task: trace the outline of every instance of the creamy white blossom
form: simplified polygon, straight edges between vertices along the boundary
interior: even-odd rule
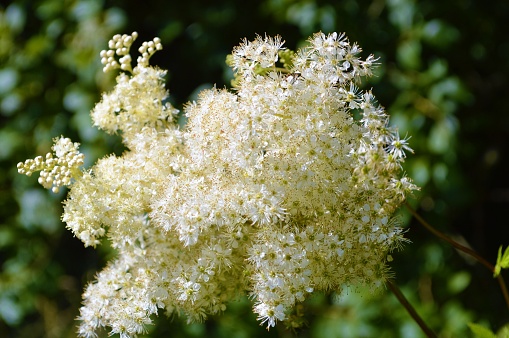
[[[52,148],[54,153],[47,153],[45,158],[38,156],[34,159],[27,159],[24,163],[20,162],[17,166],[19,173],[29,176],[36,171],[41,171],[38,181],[44,188],[51,189],[54,193],[58,192],[61,186],[70,186],[73,176],[81,176],[79,168],[84,162],[84,155],[78,152],[79,144],[74,143],[68,138],[61,137],[54,139],[54,144]]]
[[[236,73],[235,91],[214,88],[202,91],[197,100],[184,106],[188,124],[181,130],[175,122],[176,109],[168,104],[163,79],[165,72],[149,65],[148,60],[161,46],[158,38],[141,46],[137,67],[131,68],[130,48],[137,34],[113,37],[108,50],[100,53],[106,71],[117,68],[123,69],[112,92],[104,94],[91,113],[94,125],[110,133],[120,133],[127,148],[121,156],[106,156],[88,170],[77,170],[83,161],[77,145],[60,138],[53,149],[58,160],[51,154],[18,165],[19,171],[26,174],[42,169],[41,184],[46,187],[72,184],[62,217],[71,231],[87,245],[97,246],[106,235],[119,254],[85,290],[79,335],[93,338],[96,330],[103,326],[126,337],[142,333],[154,314],[184,313],[191,322],[224,311],[229,301],[243,293],[251,295],[260,322],[270,327],[289,319],[294,308],[313,292],[339,290],[346,285],[382,285],[389,275],[386,263],[391,260],[389,253],[404,241],[403,234],[392,215],[416,186],[402,173],[401,164],[409,148],[407,138],[401,139],[396,129],[388,126],[389,117],[370,91],[360,90],[361,78],[371,75],[377,59],[372,56],[362,59],[360,46],[349,42],[344,34],[316,34],[309,39],[309,45],[294,53],[284,50],[281,37],[259,37],[234,48],[230,62]],[[353,109],[361,116],[354,119]]]

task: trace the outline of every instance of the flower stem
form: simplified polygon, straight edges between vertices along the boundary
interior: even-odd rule
[[[436,236],[442,239],[450,244],[457,249],[471,256],[486,267],[494,274],[495,267],[490,263],[478,254],[473,250],[462,245],[452,239],[434,228],[428,223],[407,203],[404,203],[406,207],[415,218],[429,231]],[[509,294],[504,280],[500,274],[497,278],[500,285],[505,301],[509,309]]]
[[[410,315],[419,326],[424,333],[425,333],[427,337],[437,337],[436,335],[427,325],[422,319],[413,307],[408,301],[396,285],[392,283],[392,281],[388,279],[387,284],[392,292],[398,300],[405,308]]]

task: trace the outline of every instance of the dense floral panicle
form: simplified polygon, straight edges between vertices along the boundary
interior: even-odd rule
[[[63,221],[67,222],[67,227],[88,246],[94,246],[99,244],[99,238],[105,235],[107,227],[114,247],[121,247],[127,243],[133,243],[138,240],[141,224],[138,218],[150,211],[150,201],[156,196],[158,179],[173,174],[178,168],[177,156],[181,142],[178,131],[171,129],[162,132],[149,128],[145,128],[132,140],[134,144],[131,151],[126,153],[121,157],[109,156],[99,160],[91,171],[84,173],[81,179],[74,184],[64,205]],[[160,145],[154,148],[154,144]]]
[[[395,128],[388,126],[389,117],[370,92],[359,89],[362,78],[370,75],[376,57],[359,58],[360,46],[349,42],[344,34],[316,34],[309,39],[309,45],[294,53],[285,49],[280,37],[258,37],[235,48],[229,61],[235,72],[235,91],[214,88],[202,91],[197,100],[184,106],[188,122],[182,131],[175,125],[173,116],[177,111],[167,103],[163,80],[165,72],[148,65],[148,58],[161,48],[158,39],[142,44],[137,66],[132,70],[129,50],[137,34],[115,36],[101,56],[106,71],[117,67],[128,72],[117,76],[117,85],[92,111],[93,124],[110,133],[120,133],[128,149],[122,156],[108,156],[100,160],[89,170],[77,175],[64,206],[63,218],[70,230],[87,245],[97,246],[106,235],[119,254],[85,290],[79,335],[92,338],[98,328],[106,326],[126,337],[141,333],[159,311],[184,313],[191,322],[223,311],[230,300],[245,292],[255,300],[253,309],[262,323],[270,326],[289,319],[293,309],[313,292],[339,290],[343,287],[361,285],[380,286],[390,276],[387,268],[388,254],[405,240],[392,214],[416,187],[402,172],[401,165],[409,148],[408,137],[401,139]],[[22,174],[50,168],[46,162],[40,158],[18,166]],[[59,158],[75,153],[69,142],[58,141],[54,149]],[[66,160],[70,169],[80,161]],[[353,109],[360,117],[354,119]]]
[[[173,116],[179,112],[164,100],[168,98],[168,93],[164,86],[164,77],[167,72],[151,67],[143,67],[137,66],[131,76],[124,73],[120,74],[117,78],[117,84],[114,90],[110,93],[103,94],[102,100],[95,106],[91,113],[92,118],[94,125],[110,133],[122,132],[124,141],[128,146],[131,142],[131,140],[145,128],[149,128],[164,131],[173,120]]]

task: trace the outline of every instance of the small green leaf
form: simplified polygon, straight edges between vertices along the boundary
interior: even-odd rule
[[[469,323],[467,324],[471,330],[477,338],[497,338],[497,336],[490,330],[478,324],[473,323]]]
[[[498,330],[497,335],[498,338],[505,338],[509,337],[509,324],[506,324]]]
[[[508,246],[505,251],[502,257],[501,263],[501,267],[504,268],[509,268],[509,246]]]
[[[494,277],[497,277],[500,273],[501,269],[504,269],[509,268],[509,245],[506,249],[503,255],[502,254],[502,247],[504,246],[500,246],[498,253],[497,260],[494,272]]]

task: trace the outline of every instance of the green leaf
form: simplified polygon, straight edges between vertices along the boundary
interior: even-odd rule
[[[500,273],[501,269],[505,269],[509,268],[509,245],[506,249],[503,255],[502,254],[502,247],[504,246],[500,246],[498,253],[497,260],[494,273],[494,277],[497,277]]]
[[[508,246],[505,251],[502,257],[501,263],[500,263],[502,268],[509,268],[509,246]]]
[[[473,323],[469,323],[467,324],[471,330],[477,338],[497,338],[497,336],[490,330],[478,324]]]
[[[467,272],[465,271],[461,271],[452,275],[448,281],[447,286],[448,284],[448,288],[453,294],[459,293],[465,289],[470,283],[471,279],[471,275]]]
[[[509,337],[509,324],[505,324],[503,327],[498,330],[497,335],[498,338],[505,338]]]

